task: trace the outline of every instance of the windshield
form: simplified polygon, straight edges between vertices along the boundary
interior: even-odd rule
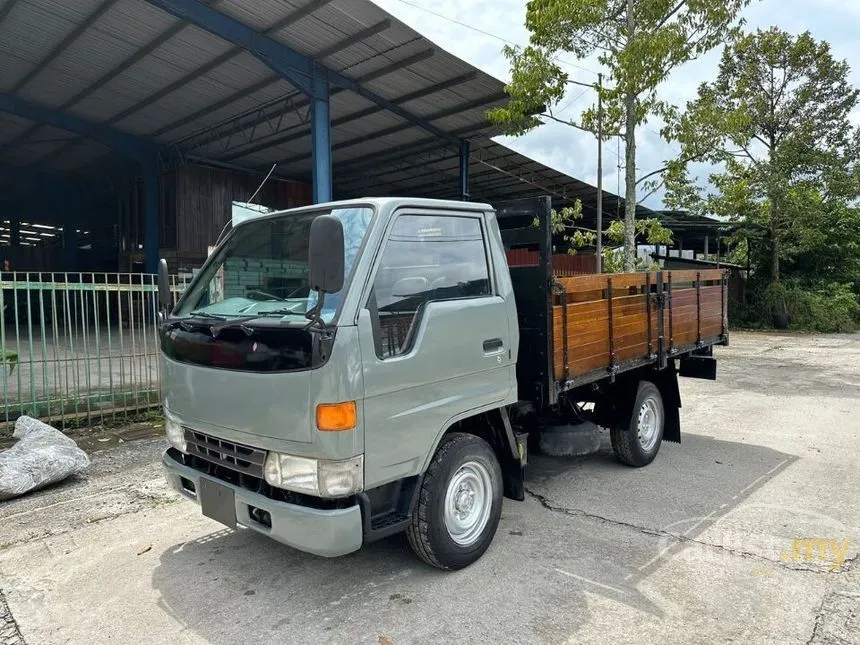
[[[238,226],[205,269],[196,278],[174,314],[181,317],[197,316],[202,317],[243,318],[266,317],[305,320],[304,314],[316,304],[319,293],[310,289],[308,281],[308,247],[311,222],[323,212],[309,212],[262,219]],[[332,209],[331,214],[343,223],[345,256],[344,260],[346,285],[373,214],[370,207]],[[342,298],[339,293],[326,295],[321,315],[324,322],[331,322],[338,312]]]

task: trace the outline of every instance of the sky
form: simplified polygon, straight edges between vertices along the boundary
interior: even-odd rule
[[[524,25],[526,0],[372,0],[378,5],[438,45],[483,71],[503,81],[510,80],[508,63],[500,51],[505,43],[524,45],[528,43],[528,32]],[[817,40],[828,40],[836,58],[847,60],[852,67],[851,82],[860,86],[860,0],[754,0],[742,13],[747,31],[774,26],[795,34],[808,30]],[[593,136],[561,124],[549,123],[519,138],[500,137],[500,142],[542,163],[592,184],[596,184],[596,141]],[[715,78],[721,52],[718,48],[699,59],[678,68],[660,90],[661,97],[681,106],[694,97],[699,84]],[[644,125],[637,133],[637,176],[658,169],[672,156],[678,151],[660,139],[658,122]],[[623,171],[618,171],[618,154],[623,162],[624,152],[616,140],[604,144],[604,190],[616,193],[623,190]],[[590,106],[594,99],[593,93],[586,88],[574,87],[553,111],[555,116],[577,119],[582,110]],[[599,67],[594,60],[578,60],[571,54],[566,54],[564,69],[577,81],[594,84]],[[643,203],[653,208],[662,208],[662,193],[658,192]],[[860,124],[860,111],[854,117],[855,123]]]

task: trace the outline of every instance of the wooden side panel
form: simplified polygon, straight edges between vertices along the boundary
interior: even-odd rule
[[[553,305],[554,375],[557,380],[572,379],[592,371],[655,355],[658,350],[658,320],[662,314],[666,350],[694,345],[701,339],[713,338],[723,333],[724,297],[721,270],[663,272],[665,304],[661,312],[657,304],[656,274],[610,274],[555,278],[565,292],[556,294]],[[671,280],[671,296],[668,288]]]

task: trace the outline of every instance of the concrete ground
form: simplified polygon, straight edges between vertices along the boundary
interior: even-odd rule
[[[0,506],[0,640],[1,644],[102,643],[614,643],[860,643],[860,336],[797,336],[735,333],[730,347],[721,349],[718,382],[682,381],[684,443],[664,445],[655,463],[642,470],[617,465],[605,440],[596,454],[574,458],[536,458],[529,464],[526,502],[505,501],[499,532],[485,558],[463,572],[442,573],[425,566],[410,553],[404,538],[392,538],[340,559],[326,560],[299,553],[245,530],[234,532],[220,527],[166,489],[159,471],[160,440],[139,440],[96,453],[86,478]]]

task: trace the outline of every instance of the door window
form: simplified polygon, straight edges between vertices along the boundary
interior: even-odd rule
[[[431,301],[481,297],[491,295],[488,265],[481,224],[478,218],[449,216],[403,215],[396,220],[382,254],[368,305],[373,320],[374,334],[377,355],[381,358],[388,358],[408,352],[424,306]]]

